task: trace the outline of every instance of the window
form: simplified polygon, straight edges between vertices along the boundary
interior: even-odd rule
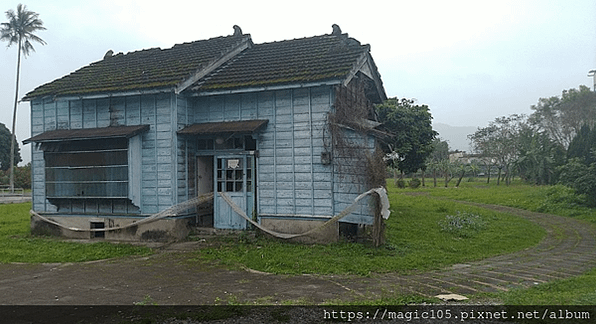
[[[198,142],[198,150],[213,150],[214,148],[214,143],[213,139],[199,139]]]
[[[243,136],[239,137],[226,137],[222,135],[215,138],[202,138],[198,139],[197,144],[197,149],[201,151],[224,150],[236,150],[255,151],[257,148],[257,141],[252,136],[248,135]]]
[[[131,212],[138,213],[141,200],[142,148],[142,134],[150,129],[150,125],[132,125],[128,126],[112,126],[100,128],[72,129],[60,129],[50,130],[27,139],[23,143],[36,143],[36,149],[42,149],[44,158],[44,175],[46,194],[47,199],[60,210],[75,212],[84,212],[101,209],[106,210],[110,208],[114,211],[127,213]],[[39,175],[39,169],[35,167],[35,176]]]
[[[105,229],[105,223],[103,222],[90,222],[90,228],[93,229]],[[91,231],[91,238],[105,238],[105,231]]]
[[[249,158],[240,157],[236,158],[217,158],[217,192],[243,192],[246,185],[246,192],[252,192],[252,160]]]
[[[55,143],[43,143],[42,148],[44,150],[45,166],[46,194],[47,198],[129,198],[129,191],[128,140],[124,138],[109,138],[111,139],[70,141]]]

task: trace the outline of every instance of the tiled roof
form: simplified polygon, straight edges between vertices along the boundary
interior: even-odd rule
[[[168,49],[155,48],[111,56],[107,55],[104,59],[84,67],[66,76],[41,86],[28,93],[23,100],[28,100],[34,97],[48,96],[82,95],[163,88],[173,88],[204,67],[220,58],[243,42],[250,41],[250,35],[243,35],[214,38],[176,45]]]
[[[253,44],[249,35],[236,34],[235,36],[222,37],[182,44],[163,50],[158,48],[111,56],[82,68],[64,77],[41,86],[26,95],[24,100],[30,100],[36,97],[51,96],[88,95],[156,89],[174,89],[178,91],[188,89],[195,92],[208,91],[221,91],[265,86],[330,81],[344,81],[357,66],[361,59],[366,58],[371,48],[339,32],[333,34],[261,44]],[[221,62],[222,57],[248,42],[249,47],[226,62]],[[222,65],[214,67],[208,64],[216,61]],[[206,71],[206,65],[213,69]]]
[[[190,89],[194,91],[211,90],[225,90],[249,87],[254,87],[295,83],[306,83],[337,79],[344,79],[354,67],[359,58],[369,52],[369,46],[359,44],[361,43],[344,35],[326,35],[307,38],[260,44],[256,44],[250,49],[245,51],[232,60],[219,71],[213,73],[197,83]]]

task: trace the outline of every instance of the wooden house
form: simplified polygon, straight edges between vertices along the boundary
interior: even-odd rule
[[[368,46],[343,34],[335,24],[332,34],[255,45],[236,25],[232,35],[176,45],[168,49],[153,48],[124,54],[110,51],[100,60],[35,89],[25,96],[31,107],[31,137],[23,142],[32,144],[32,210],[44,220],[32,217],[32,230],[72,237],[104,237],[108,239],[161,239],[185,237],[190,223],[222,229],[246,229],[248,224],[219,193],[223,193],[238,207],[264,227],[284,233],[299,233],[319,225],[351,204],[356,196],[376,185],[369,167],[380,159],[374,152],[379,134],[372,105],[386,99],[382,83]],[[196,209],[137,226],[131,224],[208,192],[214,192],[213,213],[198,214]],[[355,211],[340,221],[348,227],[358,224],[371,224],[375,208],[369,199],[364,199]],[[336,240],[340,226],[335,224],[318,234],[321,240]]]

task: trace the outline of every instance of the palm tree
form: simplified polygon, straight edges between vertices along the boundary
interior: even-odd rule
[[[35,51],[31,43],[32,40],[45,46],[46,42],[34,33],[47,28],[43,27],[43,22],[38,18],[39,14],[27,10],[26,6],[19,4],[16,12],[11,9],[5,12],[8,22],[2,23],[0,29],[0,40],[4,41],[8,41],[8,47],[14,44],[18,44],[18,51],[15,95],[12,126],[12,135],[10,156],[10,186],[11,192],[14,192],[14,159],[15,151],[14,144],[16,140],[15,128],[16,124],[16,115],[18,102],[19,84],[21,59],[21,55],[28,56],[31,51]]]

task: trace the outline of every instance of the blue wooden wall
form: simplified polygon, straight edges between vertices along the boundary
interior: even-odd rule
[[[180,156],[185,153],[178,150],[178,142],[176,133],[178,120],[177,109],[178,105],[185,107],[185,100],[171,93],[90,99],[35,100],[31,102],[31,122],[32,136],[54,129],[73,129],[106,127],[112,125],[150,125],[150,130],[141,135],[141,157],[129,162],[142,170],[140,183],[142,199],[136,211],[131,207],[120,211],[124,213],[135,213],[150,214],[158,212],[179,201],[178,176]],[[53,212],[57,209],[45,199],[45,165],[42,151],[34,146],[32,150],[33,206],[35,211]],[[76,205],[71,209],[62,211],[74,213],[93,212],[103,213],[101,205],[93,206],[89,201],[85,207]]]
[[[150,125],[150,130],[141,135],[141,157],[133,162],[141,168],[140,192],[142,197],[137,212],[141,214],[153,214],[195,196],[195,180],[196,142],[193,138],[178,136],[176,132],[188,125],[197,123],[259,119],[268,119],[269,122],[258,138],[259,157],[257,161],[258,191],[257,213],[263,217],[287,217],[291,215],[301,218],[327,218],[338,213],[350,204],[357,195],[369,189],[348,175],[344,174],[337,164],[351,157],[337,157],[337,161],[327,165],[321,164],[321,153],[331,150],[330,134],[327,127],[327,114],[333,109],[334,88],[329,86],[238,94],[219,95],[190,98],[169,93],[90,99],[35,100],[31,102],[31,122],[32,136],[54,129],[72,129],[106,127],[112,125]],[[45,180],[43,152],[33,147],[32,152],[33,178],[33,207],[35,211],[53,212],[56,208],[45,199]],[[357,211],[344,220],[350,222],[372,224],[372,210],[366,200]],[[374,150],[374,138],[355,134],[348,134],[366,150]],[[101,212],[101,206],[74,206],[70,212]],[[121,212],[135,212],[131,207]]]
[[[260,217],[285,217],[306,219],[313,218],[328,218],[340,212],[351,203],[356,196],[367,190],[364,184],[355,183],[343,175],[335,163],[323,166],[320,153],[331,150],[331,142],[327,126],[327,114],[333,109],[334,87],[325,87],[304,88],[254,93],[200,97],[194,103],[194,123],[243,120],[250,119],[269,119],[267,127],[261,131],[258,141],[259,157],[257,161],[258,191],[258,202],[257,211]],[[371,224],[373,214],[366,200],[359,209],[343,221]],[[363,139],[354,134],[356,140],[361,140],[363,149],[374,150],[374,139],[367,136]]]

